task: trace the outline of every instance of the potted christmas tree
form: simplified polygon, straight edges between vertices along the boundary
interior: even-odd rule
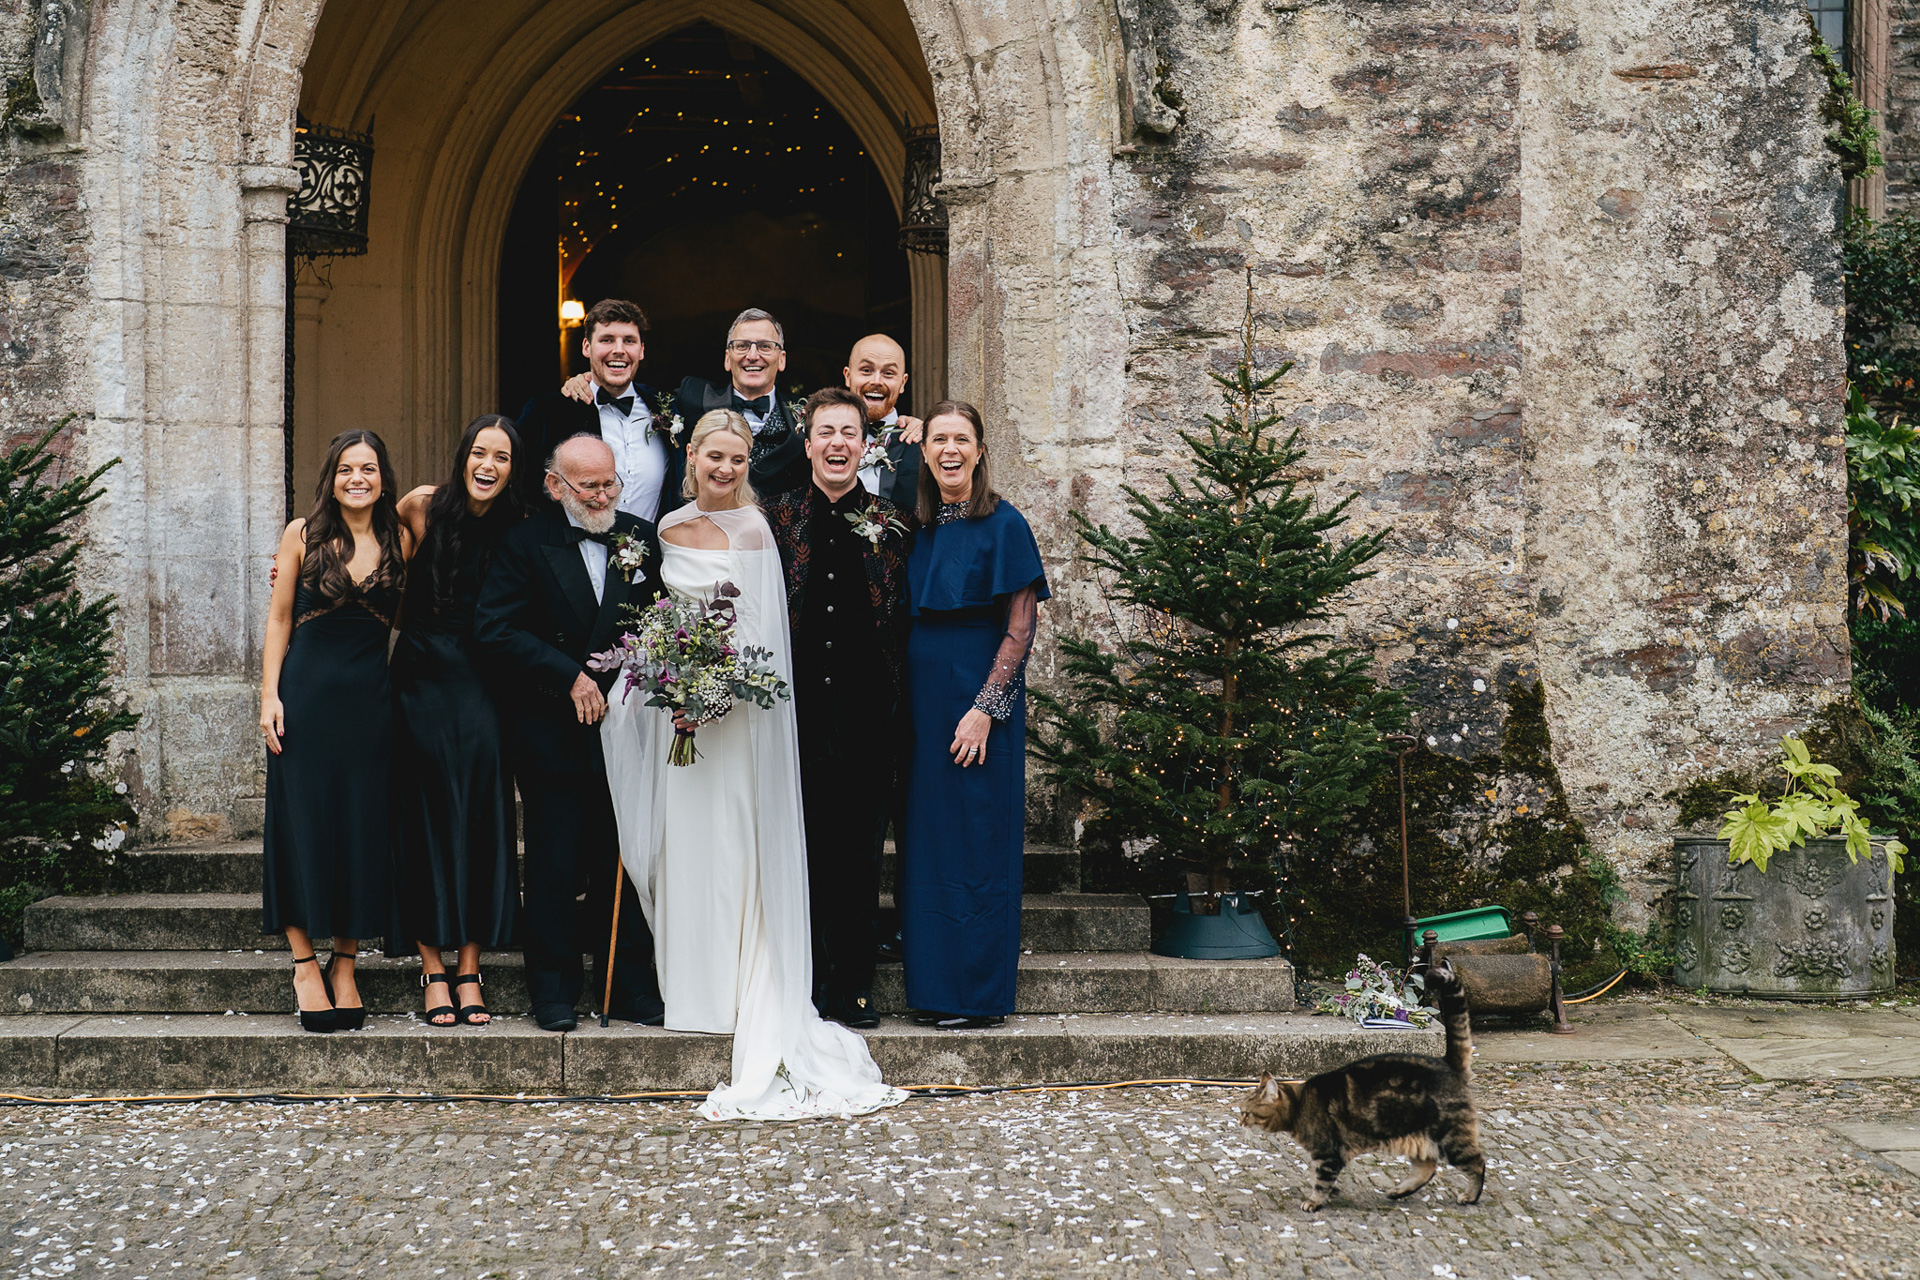
[[[1067,689],[1057,696],[1033,694],[1041,715],[1031,752],[1058,783],[1087,800],[1083,837],[1147,868],[1188,873],[1171,922],[1153,946],[1159,954],[1215,958],[1272,956],[1279,950],[1245,891],[1283,882],[1289,849],[1359,806],[1388,757],[1384,737],[1405,719],[1398,695],[1375,685],[1366,653],[1336,645],[1318,629],[1331,615],[1333,598],[1370,574],[1366,566],[1382,550],[1383,532],[1336,541],[1351,496],[1325,508],[1297,487],[1302,450],[1295,431],[1282,436],[1272,390],[1292,365],[1257,370],[1251,278],[1239,362],[1231,375],[1215,374],[1227,411],[1205,417],[1205,430],[1180,433],[1192,460],[1190,476],[1167,475],[1162,499],[1127,486],[1128,511],[1139,531],[1121,535],[1074,512],[1087,561],[1098,571],[1117,625],[1108,645],[1074,638],[1062,642]]]

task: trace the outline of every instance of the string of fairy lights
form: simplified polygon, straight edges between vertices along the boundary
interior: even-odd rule
[[[550,141],[558,209],[558,255],[563,281],[601,244],[624,228],[630,234],[686,215],[665,208],[705,200],[766,203],[840,201],[862,177],[870,162],[857,137],[817,91],[776,59],[709,28],[694,27],[656,44],[620,65],[558,119]]]

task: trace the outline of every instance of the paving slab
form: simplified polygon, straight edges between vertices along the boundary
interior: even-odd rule
[[[1485,1062],[1548,1063],[1717,1058],[1721,1051],[1660,1011],[1631,1006],[1615,1006],[1568,1014],[1576,1030],[1574,1035],[1553,1035],[1544,1021],[1534,1026],[1475,1029],[1476,1060]]]
[[[1758,1075],[1768,1080],[1920,1078],[1920,1027],[1894,1009],[1754,1009],[1685,1005],[1669,1006],[1671,1017]]]

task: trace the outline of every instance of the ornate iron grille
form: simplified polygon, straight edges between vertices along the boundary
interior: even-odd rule
[[[310,257],[363,254],[367,251],[369,182],[373,148],[371,133],[357,133],[310,124],[302,118],[296,127],[295,164],[301,182],[298,192],[289,199],[288,253]]]
[[[941,156],[938,126],[914,126],[907,131],[903,207],[899,238],[899,245],[909,252],[946,254],[948,247],[948,215],[944,206],[933,191],[941,179]]]

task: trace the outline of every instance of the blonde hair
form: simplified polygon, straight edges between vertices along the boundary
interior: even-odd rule
[[[694,459],[697,452],[709,436],[722,432],[734,435],[745,443],[751,458],[753,436],[749,424],[741,414],[730,409],[714,409],[697,420],[689,436],[686,448],[686,466],[682,487],[682,497],[695,500],[697,493]],[[737,489],[742,505],[756,505],[759,499],[751,484],[750,475],[742,477]]]

